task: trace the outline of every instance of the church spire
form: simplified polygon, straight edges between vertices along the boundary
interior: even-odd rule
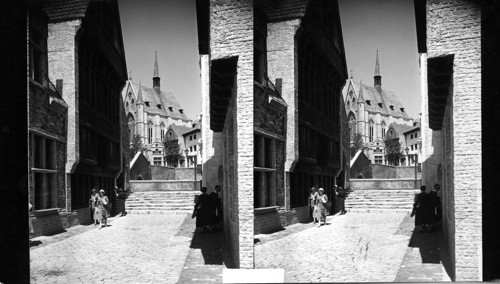
[[[142,89],[141,82],[139,82],[138,92],[137,96],[137,100],[136,104],[139,105],[144,105],[144,101],[142,95]]]
[[[377,49],[376,58],[375,70],[374,79],[374,85],[376,89],[380,92],[381,90],[381,80],[380,69],[379,60],[378,51]]]
[[[365,101],[363,93],[363,84],[361,80],[360,83],[360,88],[358,94],[358,103],[363,103],[364,105]]]
[[[153,87],[158,94],[160,91],[160,78],[158,68],[157,52],[155,50],[155,61],[154,66],[153,83]]]

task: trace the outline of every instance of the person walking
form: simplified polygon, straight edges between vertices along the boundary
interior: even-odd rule
[[[107,225],[107,217],[109,216],[108,209],[109,200],[107,196],[106,197],[105,192],[102,188],[99,192],[99,195],[97,199],[97,204],[98,214],[97,212],[98,217],[99,225],[100,223],[99,229],[103,227],[103,222],[105,228]]]
[[[431,206],[434,219],[431,227],[435,227],[437,223],[441,220],[441,200],[438,194],[438,192],[440,188],[439,184],[435,184],[433,188],[429,193],[430,205]]]
[[[345,205],[346,194],[342,187],[335,187],[335,191],[338,198],[339,209],[340,215],[342,215],[346,214]]]
[[[116,186],[114,188],[115,194],[117,198],[118,204],[120,207],[121,215],[119,216],[124,216],[127,214],[125,210],[125,202],[127,195],[125,190]]]
[[[201,190],[201,195],[198,196],[198,201],[196,202],[192,216],[192,218],[196,218],[196,228],[202,228],[203,232],[212,232],[214,228],[212,228],[214,221],[213,222],[214,217],[213,212],[213,205],[212,199],[207,193],[207,188],[202,186]]]
[[[98,217],[96,213],[96,206],[99,195],[97,191],[94,186],[94,188],[92,188],[90,197],[89,202],[89,206],[91,214],[91,219],[94,220],[94,225],[97,225],[98,221]]]
[[[412,214],[411,212],[411,217],[415,216],[415,226],[420,226],[421,228],[420,233],[426,230],[429,231],[431,230],[431,225],[433,220],[432,215],[432,206],[430,200],[429,195],[426,191],[426,186],[421,186],[420,188],[421,192],[415,196],[415,201],[413,207]]]
[[[326,194],[324,194],[324,190],[325,189],[321,188],[318,191],[318,195],[316,199],[316,203],[314,209],[314,218],[318,219],[319,222],[317,226],[319,227],[322,225],[321,223],[322,221],[324,226],[325,224],[326,226],[326,205],[328,201],[328,198]]]
[[[220,223],[223,221],[222,201],[220,197],[219,198],[219,194],[221,191],[221,187],[220,185],[216,185],[214,191],[209,195],[211,196],[214,208],[213,207],[214,211],[215,219],[214,228]]]
[[[310,195],[308,200],[310,212],[310,218],[312,218],[315,224],[317,221],[317,220],[314,216],[314,211],[317,199],[318,193],[315,187],[311,187],[310,191]]]

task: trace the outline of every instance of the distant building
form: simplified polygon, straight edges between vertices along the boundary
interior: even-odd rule
[[[199,145],[201,138],[201,132],[200,123],[201,122],[197,121],[191,125],[192,127],[181,126],[174,124],[170,125],[167,131],[166,138],[165,136],[164,141],[176,141],[179,146],[179,153],[177,153],[181,156],[175,165],[166,159],[166,163],[165,166],[174,167],[192,167],[194,162],[193,156],[196,155],[197,157],[197,164],[201,164],[201,149],[199,149],[200,145]],[[188,154],[189,158],[186,160],[186,154],[185,150],[188,150]]]
[[[385,156],[385,144],[384,142],[389,125],[394,123],[411,126],[413,125],[413,119],[407,113],[404,106],[402,105],[394,92],[382,89],[382,77],[380,71],[379,57],[377,50],[374,79],[374,87],[366,85],[361,82],[354,82],[353,78],[348,79],[343,91],[346,112],[348,117],[351,141],[356,133],[361,134],[363,141],[368,148],[365,153],[372,163],[383,164],[387,163]]]
[[[413,127],[407,130],[403,133],[405,138],[404,141],[404,145],[401,146],[402,150],[404,150],[404,154],[407,154],[405,149],[409,150],[408,154],[411,155],[417,154],[418,165],[421,165],[422,155],[422,140],[420,128],[420,119],[417,119],[414,123]],[[416,160],[407,158],[407,166],[411,166],[415,165]]]
[[[36,235],[55,233],[65,227],[92,222],[88,208],[91,187],[105,190],[114,206],[115,196],[112,189],[116,185],[125,189],[128,185],[128,158],[129,136],[120,93],[127,79],[127,73],[117,0],[92,1],[82,0],[63,0],[59,1],[31,1],[28,12],[29,34],[29,136],[29,199],[34,208],[30,215]]]
[[[164,140],[166,132],[170,125],[176,125],[188,127],[192,127],[192,120],[187,117],[182,107],[178,102],[173,94],[165,91],[161,90],[157,56],[155,53],[155,59],[153,77],[153,88],[145,87],[140,84],[133,83],[130,77],[122,91],[122,96],[127,116],[131,142],[137,134],[139,136],[144,148],[143,152],[152,165],[160,165],[164,166],[167,164],[164,155]]]

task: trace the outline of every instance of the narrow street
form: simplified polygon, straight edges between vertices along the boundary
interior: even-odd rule
[[[404,213],[347,213],[349,214],[331,216],[327,218],[327,225],[318,228],[309,224],[305,225],[301,224],[290,226],[287,230],[296,231],[288,236],[284,231],[269,235],[259,235],[255,237],[259,239],[255,248],[256,260],[256,268],[285,268],[285,282],[378,282],[449,281],[440,263],[439,256],[437,232],[429,233],[413,233],[413,220]],[[434,257],[429,260],[428,255],[434,250]]]
[[[98,229],[93,226],[78,226],[58,235],[35,238],[31,250],[31,282],[36,283],[92,283],[96,282],[115,283],[221,283],[223,266],[221,234],[196,234],[193,239],[194,220],[183,214],[155,215],[131,215],[116,217],[106,228]],[[318,228],[310,224],[296,224],[276,233],[256,235],[255,258],[255,268],[285,268],[285,282],[373,282],[449,281],[440,262],[438,233],[413,233],[413,220],[404,213],[350,213],[328,217],[326,226]]]

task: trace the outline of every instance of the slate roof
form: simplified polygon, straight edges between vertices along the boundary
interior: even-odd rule
[[[173,118],[186,120],[190,120],[185,113],[180,113],[179,109],[183,109],[176,99],[172,93],[162,91],[161,90],[159,94],[152,88],[141,86],[139,84],[131,83],[132,88],[137,95],[139,92],[139,87],[142,94],[142,100],[149,103],[148,107],[145,103],[144,107],[145,112],[152,114],[158,114],[164,116],[168,116]],[[161,104],[161,109],[157,107]],[[172,111],[168,108],[172,106]]]
[[[275,22],[293,19],[300,18],[304,16],[309,0],[288,0],[284,1],[280,0],[261,0],[260,3],[263,7],[264,11],[268,18],[268,22]]]
[[[403,132],[404,134],[417,129],[420,129],[421,124],[420,123],[420,118],[416,120],[415,121],[416,125]]]
[[[402,124],[392,123],[389,128],[394,128],[398,135],[403,135],[404,133],[409,131],[414,126],[404,125]]]
[[[54,22],[67,20],[83,18],[85,15],[90,0],[43,0],[43,9],[49,18],[51,22]]]
[[[182,137],[184,133],[186,133],[194,129],[192,128],[191,128],[174,124],[172,124],[168,127],[172,129],[175,134],[176,134],[177,138]]]
[[[400,108],[404,108],[394,92],[382,89],[380,93],[375,87],[374,87],[352,81],[354,88],[359,95],[361,88],[363,96],[365,102],[370,100],[370,106],[367,102],[365,105],[365,110],[366,110],[387,115],[391,115],[395,117],[399,117],[407,119],[410,119],[409,115],[405,112],[401,112]],[[347,95],[347,87],[345,92],[344,97]],[[382,107],[379,106],[379,103],[382,103]],[[393,109],[389,108],[392,104]]]
[[[188,130],[182,133],[183,136],[189,135],[188,134],[196,131],[201,129],[200,126],[200,125],[199,121],[194,122],[196,123],[196,126],[188,129]]]

